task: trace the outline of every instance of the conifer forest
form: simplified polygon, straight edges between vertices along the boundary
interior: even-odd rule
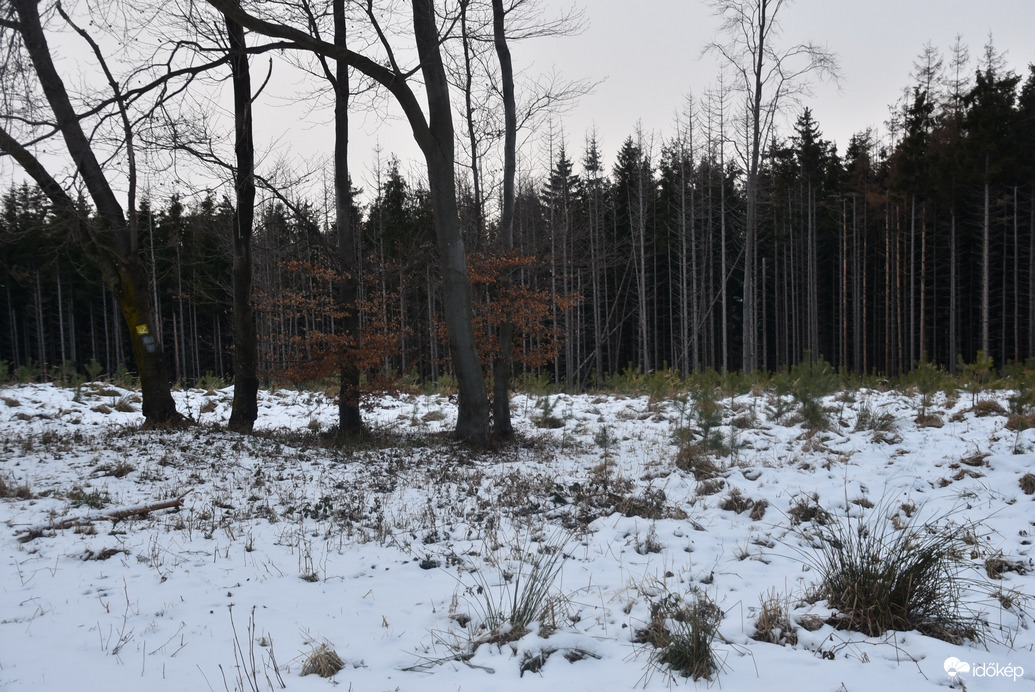
[[[104,27],[91,7],[12,0],[0,4],[3,43],[0,149],[7,176],[0,215],[0,354],[8,377],[68,379],[77,373],[138,374],[148,400],[148,379],[192,384],[207,378],[257,383],[341,380],[343,407],[383,380],[461,380],[461,408],[485,408],[495,379],[546,379],[572,389],[594,387],[623,372],[776,371],[819,357],[846,373],[896,377],[927,361],[951,370],[984,357],[998,366],[1035,358],[1035,66],[1007,64],[990,37],[984,46],[919,46],[912,77],[882,128],[860,130],[841,151],[826,137],[806,98],[786,99],[753,65],[794,56],[716,38],[716,46],[735,68],[721,86],[692,96],[667,132],[606,133],[625,140],[616,151],[603,151],[598,131],[560,133],[549,105],[578,96],[578,82],[538,95],[514,80],[510,60],[528,36],[565,31],[523,0],[402,3],[391,16],[367,2],[174,2],[152,12],[150,26],[128,28],[117,9]],[[323,100],[304,117],[334,121],[335,151],[315,170],[255,151],[250,107],[281,60],[303,67]],[[349,170],[348,113],[387,98],[405,117],[384,126],[410,130],[426,159],[412,166],[383,151],[371,183]],[[471,333],[484,382],[465,390],[461,361]],[[186,169],[220,182],[199,190],[172,182]],[[730,11],[779,2],[714,2],[731,22],[753,20]],[[73,45],[84,55],[78,76],[52,55]],[[224,100],[218,115],[201,105],[214,94]],[[167,417],[158,395],[144,416]],[[816,52],[807,70],[834,69]]]

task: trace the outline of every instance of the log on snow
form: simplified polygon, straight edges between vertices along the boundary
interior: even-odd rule
[[[163,509],[172,509],[181,507],[185,496],[192,491],[188,490],[179,496],[168,500],[125,507],[120,507],[79,516],[62,518],[48,524],[20,530],[19,542],[28,542],[51,532],[63,529],[89,525],[96,522],[110,520],[114,523],[130,517],[144,515]]]

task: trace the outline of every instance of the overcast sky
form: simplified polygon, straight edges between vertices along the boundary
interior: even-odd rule
[[[1005,54],[1009,68],[1026,75],[1028,63],[1035,62],[1035,0],[798,0],[782,9],[783,45],[810,40],[834,51],[841,67],[840,87],[829,83],[816,83],[814,97],[806,99],[826,138],[835,141],[842,154],[850,136],[869,127],[883,128],[889,107],[912,82],[913,65],[928,41],[940,50],[947,66],[957,34],[970,49],[972,74],[990,33],[998,50]],[[587,27],[580,35],[512,45],[516,62],[527,62],[529,52],[535,56],[532,71],[547,71],[554,66],[566,79],[604,80],[561,119],[571,159],[580,159],[586,133],[595,126],[608,166],[625,137],[633,134],[639,122],[645,132],[667,137],[673,133],[673,122],[689,93],[700,96],[717,82],[718,64],[712,56],[700,54],[710,40],[717,40],[720,21],[705,0],[581,0]],[[370,134],[381,121],[374,119],[360,126],[368,132],[354,132],[354,151],[358,159],[367,161],[362,151],[372,139],[381,141],[385,150],[400,150],[400,159],[416,158],[416,151],[403,143],[408,134],[401,122],[393,126],[399,133]],[[555,0],[544,0],[544,6],[561,5]]]
[[[716,85],[720,65],[712,55],[702,56],[702,49],[712,40],[720,41],[720,21],[706,0],[574,0],[584,10],[585,28],[579,35],[516,43],[511,47],[517,66],[525,65],[529,74],[557,71],[565,78],[600,82],[555,124],[566,140],[569,158],[580,161],[587,133],[594,127],[608,168],[624,138],[634,134],[638,124],[656,146],[674,133],[674,121],[689,93],[699,97]],[[842,154],[850,136],[869,127],[883,129],[889,108],[912,83],[914,64],[927,42],[938,48],[948,66],[952,46],[958,33],[970,50],[972,76],[990,34],[998,51],[1005,54],[1008,68],[1026,76],[1028,63],[1035,62],[1035,0],[797,0],[783,8],[781,46],[811,40],[835,52],[841,68],[840,88],[832,83],[816,83],[813,97],[805,99],[826,138],[834,141]],[[274,70],[290,84],[277,98],[264,92],[255,106],[258,150],[266,153],[265,162],[282,158],[291,166],[330,160],[329,109],[300,115],[295,105],[301,96],[287,67]],[[405,174],[420,175],[423,163],[404,120],[357,113],[352,121],[351,156],[353,179],[367,190],[373,189],[373,150],[379,143],[384,158],[394,153],[402,160]],[[544,136],[521,152],[528,167],[545,161]],[[59,52],[81,50],[78,39],[65,36],[58,41]],[[545,10],[570,5],[569,0],[540,0]],[[0,175],[10,176],[12,164],[0,161]]]

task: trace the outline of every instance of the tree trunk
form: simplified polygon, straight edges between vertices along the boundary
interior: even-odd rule
[[[427,139],[419,142],[427,164],[429,188],[441,265],[444,309],[451,356],[458,383],[459,396],[456,434],[460,439],[476,445],[486,445],[489,439],[489,404],[473,331],[473,315],[465,254],[458,214],[455,181],[454,135],[448,85],[440,51],[435,10],[431,0],[412,0],[414,29],[429,108]]]
[[[338,304],[343,313],[342,330],[354,348],[358,348],[360,327],[357,306],[358,287],[360,278],[356,248],[355,231],[352,224],[352,193],[348,160],[349,126],[348,112],[350,93],[349,66],[340,59],[337,63],[334,83],[335,99],[335,129],[334,174],[337,247],[339,263],[339,277],[336,288]],[[360,372],[354,361],[342,365],[340,372],[340,385],[338,405],[339,435],[356,434],[362,430],[359,390]],[[346,31],[345,0],[334,0],[334,41],[337,46],[346,47]]]
[[[988,165],[986,160],[986,181],[984,185],[984,208],[982,228],[981,268],[980,307],[980,349],[987,355],[991,354],[989,341],[990,321],[989,306],[990,288],[989,284],[990,276],[990,185],[987,181],[987,171]]]
[[[78,207],[36,158],[0,128],[0,148],[12,156],[36,182],[60,212],[66,214],[73,224],[74,234],[92,260],[99,266],[127,324],[140,378],[143,414],[148,425],[156,426],[179,422],[181,418],[174,403],[161,344],[156,338],[148,296],[147,275],[136,246],[135,224],[130,223],[116,198],[94,153],[54,64],[40,20],[38,4],[33,0],[15,0],[13,4],[18,16],[17,26],[47,101],[52,111],[68,152],[106,227],[102,230],[80,216]]]
[[[494,37],[495,50],[500,64],[505,123],[504,140],[503,200],[500,221],[499,248],[502,253],[512,252],[514,245],[513,228],[515,197],[516,149],[516,132],[517,126],[515,92],[512,61],[505,33],[505,15],[502,0],[492,0]],[[493,402],[494,433],[498,439],[511,439],[514,433],[509,406],[509,387],[513,366],[513,348],[514,326],[511,320],[507,319],[500,325],[498,335],[500,354],[494,363]],[[513,279],[509,272],[500,275],[500,283],[507,286]]]
[[[258,414],[257,337],[252,300],[252,272],[251,239],[253,228],[255,194],[250,72],[243,27],[231,19],[225,18],[231,53],[230,63],[234,90],[236,167],[235,171],[236,205],[233,232],[233,309],[232,313],[235,349],[234,388],[233,404],[228,427],[237,432],[250,433]]]

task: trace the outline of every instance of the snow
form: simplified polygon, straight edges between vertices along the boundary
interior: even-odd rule
[[[953,680],[942,666],[951,657],[973,666],[962,678],[970,690],[1025,689],[1035,680],[1035,639],[1030,616],[1035,589],[1033,496],[1023,494],[1018,479],[1035,470],[1035,429],[1015,433],[1002,415],[977,416],[967,395],[935,401],[944,428],[917,427],[918,395],[897,391],[862,391],[825,398],[833,426],[812,436],[789,420],[772,421],[772,394],[723,399],[724,422],[719,431],[735,450],[720,461],[722,490],[703,496],[692,473],[676,468],[674,436],[694,412],[684,401],[610,395],[550,395],[547,404],[564,426],[539,428],[545,397],[517,394],[511,401],[521,445],[478,455],[449,441],[456,404],[446,396],[403,394],[375,398],[366,409],[373,440],[355,448],[327,449],[317,439],[334,424],[336,405],[318,392],[263,391],[255,436],[224,432],[233,390],[174,392],[179,408],[198,424],[181,432],[141,432],[138,395],[111,385],[87,384],[79,391],[44,384],[0,387],[0,478],[10,487],[27,486],[29,496],[0,498],[0,688],[15,690],[234,690],[321,689],[336,683],[355,690],[607,690],[717,685],[725,689],[824,690],[947,688]],[[986,643],[951,644],[913,631],[870,637],[825,625],[831,609],[803,597],[819,578],[809,562],[808,523],[792,526],[791,508],[812,498],[833,516],[872,522],[910,502],[934,520],[974,527],[977,541],[966,570],[965,600],[992,625]],[[672,676],[650,663],[650,646],[632,641],[650,618],[650,605],[668,593],[686,595],[695,588],[715,601],[724,613],[715,647],[722,669],[713,683]],[[504,644],[483,643],[464,661],[485,609],[507,597],[530,568],[521,555],[542,554],[563,550],[553,625]],[[788,604],[795,623],[814,615],[815,632],[799,627],[793,647],[753,640],[760,599],[769,593]],[[93,530],[59,529],[23,543],[25,530],[68,518],[169,500],[187,492],[182,508],[93,523]],[[338,653],[346,667],[329,680],[300,674],[307,655],[323,643]],[[896,428],[882,437],[854,428],[862,408],[892,414]],[[718,507],[734,487],[750,500],[769,502],[758,519]],[[989,580],[983,560],[998,555],[1020,569]],[[540,669],[522,672],[522,661],[553,650]],[[997,590],[1023,597],[1010,609],[991,594]],[[745,412],[755,419],[747,428],[730,425]],[[985,394],[1006,404],[1006,392]]]

